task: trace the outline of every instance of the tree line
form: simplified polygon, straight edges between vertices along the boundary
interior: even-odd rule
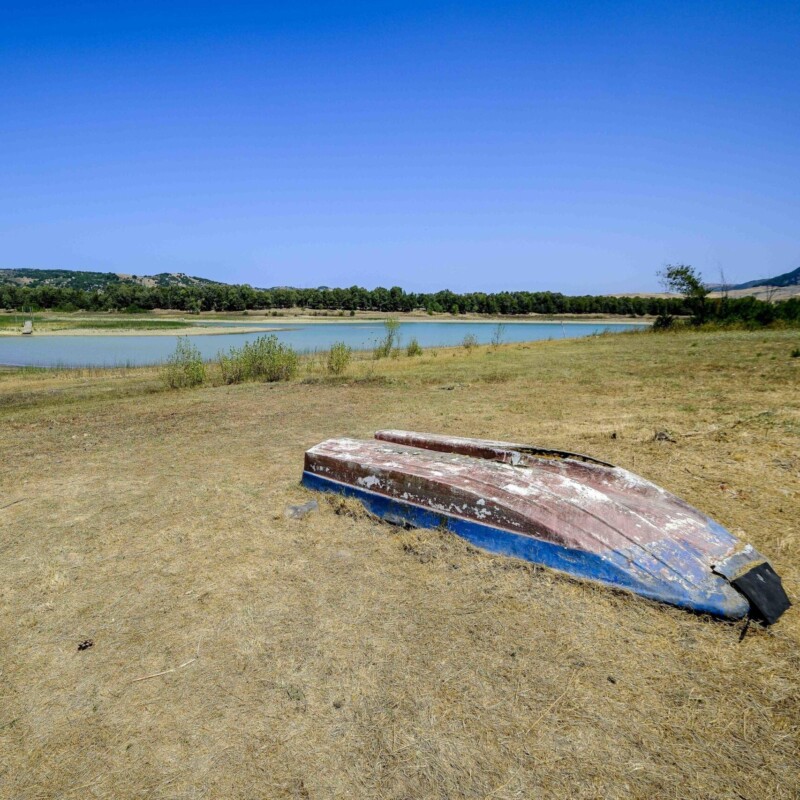
[[[726,292],[715,298],[711,298],[709,286],[703,282],[701,274],[691,265],[677,264],[667,266],[658,274],[666,291],[678,292],[683,298],[686,310],[690,315],[690,321],[694,326],[740,324],[751,327],[762,327],[784,323],[794,325],[800,324],[800,296],[775,303],[760,300],[753,296],[730,298]],[[672,328],[676,321],[671,313],[662,313],[657,316],[654,327],[664,329]]]
[[[570,296],[559,293],[522,291],[457,293],[447,290],[431,293],[408,293],[399,287],[367,289],[361,287],[300,289],[287,287],[256,289],[248,285],[211,284],[195,286],[146,286],[121,281],[101,289],[91,290],[43,285],[33,287],[8,284],[0,286],[0,308],[11,310],[93,311],[136,312],[162,309],[193,313],[204,311],[232,312],[302,308],[315,311],[356,311],[402,313],[419,310],[431,313],[524,315],[529,314],[608,314],[632,316],[698,316],[698,303],[702,303],[702,322],[737,322],[768,324],[777,321],[800,322],[800,302],[796,299],[771,304],[754,298],[699,298],[689,290],[677,297]]]
[[[688,312],[683,298],[649,298],[598,296],[571,296],[549,292],[456,293],[446,290],[433,293],[409,293],[399,287],[367,289],[362,287],[297,289],[291,288],[256,289],[248,285],[213,284],[196,286],[145,286],[122,282],[95,291],[45,285],[30,287],[9,284],[0,286],[0,308],[66,311],[146,311],[158,308],[188,312],[215,311],[221,312],[299,308],[314,310],[373,311],[399,313],[421,310],[433,313],[530,314],[617,314],[642,316],[664,313],[683,314]]]

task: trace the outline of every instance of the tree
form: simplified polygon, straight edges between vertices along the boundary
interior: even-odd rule
[[[696,324],[701,324],[706,321],[708,314],[708,308],[707,299],[709,291],[703,283],[700,273],[689,265],[681,264],[677,265],[668,265],[659,274],[663,287],[669,292],[674,292],[683,295],[686,304],[693,316],[692,321]]]

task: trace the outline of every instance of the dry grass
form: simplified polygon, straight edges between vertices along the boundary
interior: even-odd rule
[[[771,630],[726,624],[579,582],[511,560],[491,557],[437,531],[400,531],[370,519],[351,503],[322,503],[320,513],[299,521],[284,518],[284,507],[311,497],[298,485],[304,448],[332,435],[370,436],[377,427],[398,427],[514,439],[591,453],[638,471],[699,506],[770,555],[794,599],[800,590],[800,398],[796,332],[632,335],[454,351],[354,365],[350,379],[329,381],[311,375],[286,385],[253,384],[164,393],[153,370],[75,375],[11,372],[0,375],[0,796],[12,798],[630,798],[795,798],[800,792],[800,612],[794,608]],[[669,430],[676,443],[652,440],[655,430]]]

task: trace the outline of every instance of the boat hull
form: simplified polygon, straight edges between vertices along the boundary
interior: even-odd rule
[[[764,564],[765,559],[708,517],[662,489],[623,470],[585,456],[546,451],[510,443],[443,437],[397,431],[380,431],[376,441],[329,440],[307,451],[302,483],[313,489],[359,498],[371,512],[391,522],[417,527],[443,527],[487,551],[525,560],[672,605],[727,618],[739,618],[753,611],[751,603],[714,565],[736,557],[739,572]]]

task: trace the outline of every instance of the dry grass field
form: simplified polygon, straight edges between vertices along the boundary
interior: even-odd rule
[[[494,798],[797,798],[800,794],[800,607],[793,608],[771,629],[720,622],[567,578],[544,569],[484,554],[438,531],[402,531],[368,518],[354,504],[322,502],[320,512],[297,521],[284,517],[285,506],[312,497],[299,484],[304,449],[331,435],[364,436],[386,426],[512,440],[586,452],[625,466],[676,492],[752,542],[771,558],[793,600],[800,595],[800,358],[789,357],[799,338],[797,332],[631,335],[427,353],[422,358],[356,362],[341,381],[307,371],[294,382],[164,391],[154,370],[70,373],[6,372],[0,375],[0,792],[2,798]]]

